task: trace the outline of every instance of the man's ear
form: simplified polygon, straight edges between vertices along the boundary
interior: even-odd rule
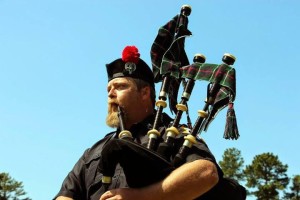
[[[145,100],[150,98],[150,86],[147,86],[141,89],[142,99]]]

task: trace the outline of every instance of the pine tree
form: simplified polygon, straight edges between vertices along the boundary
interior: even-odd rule
[[[238,149],[234,148],[229,148],[225,150],[223,156],[222,155],[223,160],[219,162],[220,167],[221,167],[225,177],[229,177],[234,179],[238,181],[242,181],[244,180],[244,176],[243,171],[244,160],[241,155],[241,153]]]
[[[23,190],[23,186],[22,182],[19,182],[10,177],[11,176],[7,173],[0,173],[0,200],[21,200],[19,197],[21,197],[25,195],[27,193]],[[23,198],[22,200],[30,200],[30,198]]]
[[[289,183],[289,179],[286,173],[289,166],[283,164],[279,161],[278,156],[276,156],[271,153],[263,153],[263,154],[255,156],[253,160],[251,165],[247,165],[244,171],[246,178],[247,183],[246,186],[252,188],[257,188],[257,190],[249,193],[256,196],[258,200],[275,200],[279,199],[279,190],[284,190]]]
[[[292,179],[292,187],[291,185],[290,190],[292,192],[285,192],[285,199],[288,200],[300,200],[300,175],[295,175]]]

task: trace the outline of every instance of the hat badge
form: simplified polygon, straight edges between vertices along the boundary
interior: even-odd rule
[[[125,63],[125,70],[130,74],[132,74],[136,69],[136,64],[132,62],[129,62]]]

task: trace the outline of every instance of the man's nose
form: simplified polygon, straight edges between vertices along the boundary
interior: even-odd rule
[[[108,93],[108,97],[115,97],[116,95],[115,90],[113,88],[109,90]]]

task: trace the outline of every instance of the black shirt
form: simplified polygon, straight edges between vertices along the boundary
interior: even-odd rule
[[[105,192],[101,182],[102,175],[99,171],[99,161],[100,163],[102,149],[106,143],[114,138],[116,138],[119,131],[116,131],[108,134],[90,148],[86,150],[82,156],[77,162],[73,168],[69,173],[63,182],[60,190],[54,199],[59,196],[64,196],[72,198],[76,200],[99,200],[100,196]],[[151,122],[152,124],[154,116],[152,116],[139,123],[132,126],[130,130],[134,138],[134,142],[144,145],[147,144],[148,140],[147,132],[152,129]],[[191,153],[187,157],[185,162],[189,162],[200,159],[210,160],[218,166],[212,154],[205,143],[199,139],[197,144],[193,145]],[[109,187],[109,189],[125,187],[128,187],[125,175],[121,166],[117,164],[114,175],[112,178],[112,183]],[[168,126],[172,119],[164,113],[158,129],[163,136],[162,141],[163,141],[165,130]],[[177,140],[178,148],[183,142],[183,137],[179,137]],[[219,175],[222,176],[222,172],[218,167]]]

